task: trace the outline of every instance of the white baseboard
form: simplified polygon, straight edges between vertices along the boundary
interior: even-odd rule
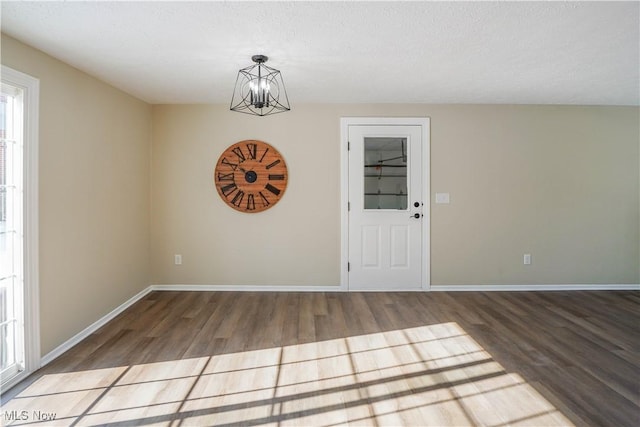
[[[67,351],[110,321],[122,312],[152,291],[152,287],[149,286],[92,324],[63,343],[41,358],[41,368]]]
[[[223,292],[227,291],[244,292],[340,292],[345,291],[340,285],[333,286],[315,286],[311,285],[305,286],[291,286],[283,285],[269,286],[251,285],[247,286],[243,285],[187,285],[174,284],[170,285],[153,285],[149,288],[154,291],[218,291]]]
[[[482,292],[503,291],[554,291],[587,290],[640,290],[640,284],[542,284],[508,285],[431,285],[429,289],[390,289],[382,292],[426,292],[433,291],[437,292],[468,291]],[[157,291],[225,291],[248,292],[345,292],[349,290],[339,285],[333,286],[261,286],[229,285],[188,285],[172,284],[170,285],[152,285],[150,290]],[[376,289],[352,289],[353,292],[381,292]]]
[[[607,290],[632,290],[636,291],[640,290],[640,284],[543,284],[532,284],[530,285],[432,285],[430,289],[432,291],[444,292],[461,291],[486,292],[503,291],[507,292],[520,291],[576,291],[580,290],[584,291]]]

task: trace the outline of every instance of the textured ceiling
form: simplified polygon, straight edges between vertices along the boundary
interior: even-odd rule
[[[2,2],[2,31],[150,103],[229,103],[238,69],[251,64],[251,54],[269,55],[268,65],[281,70],[293,107],[297,103],[486,103],[639,105],[640,101],[640,2],[211,2]]]

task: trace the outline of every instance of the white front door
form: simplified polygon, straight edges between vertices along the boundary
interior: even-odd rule
[[[426,287],[425,266],[428,241],[425,235],[427,231],[424,214],[428,214],[428,199],[425,206],[425,174],[429,173],[428,166],[423,163],[423,125],[357,125],[348,125],[349,154],[348,154],[348,285],[350,290],[419,290]]]

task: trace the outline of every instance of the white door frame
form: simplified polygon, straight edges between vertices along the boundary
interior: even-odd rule
[[[340,119],[341,135],[340,150],[341,202],[341,254],[340,277],[340,290],[349,291],[348,257],[349,253],[349,223],[348,219],[349,187],[349,167],[348,146],[349,126],[360,125],[369,126],[373,125],[404,126],[420,126],[422,142],[422,164],[427,170],[423,173],[422,198],[424,204],[423,209],[423,227],[422,244],[423,252],[422,285],[421,290],[426,291],[430,289],[430,167],[430,118],[426,117],[400,118],[368,117],[344,117]]]

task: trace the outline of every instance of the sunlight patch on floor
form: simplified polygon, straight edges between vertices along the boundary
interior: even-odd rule
[[[10,425],[36,424],[36,410],[56,414],[56,420],[46,425],[95,425],[109,423],[115,425],[170,425],[173,420],[182,421],[182,425],[223,425],[241,422],[257,425],[372,425],[482,425],[498,427],[508,425],[573,425],[570,421],[517,373],[508,373],[470,336],[455,323],[439,324],[296,345],[173,361],[43,376],[2,408],[4,423]]]

